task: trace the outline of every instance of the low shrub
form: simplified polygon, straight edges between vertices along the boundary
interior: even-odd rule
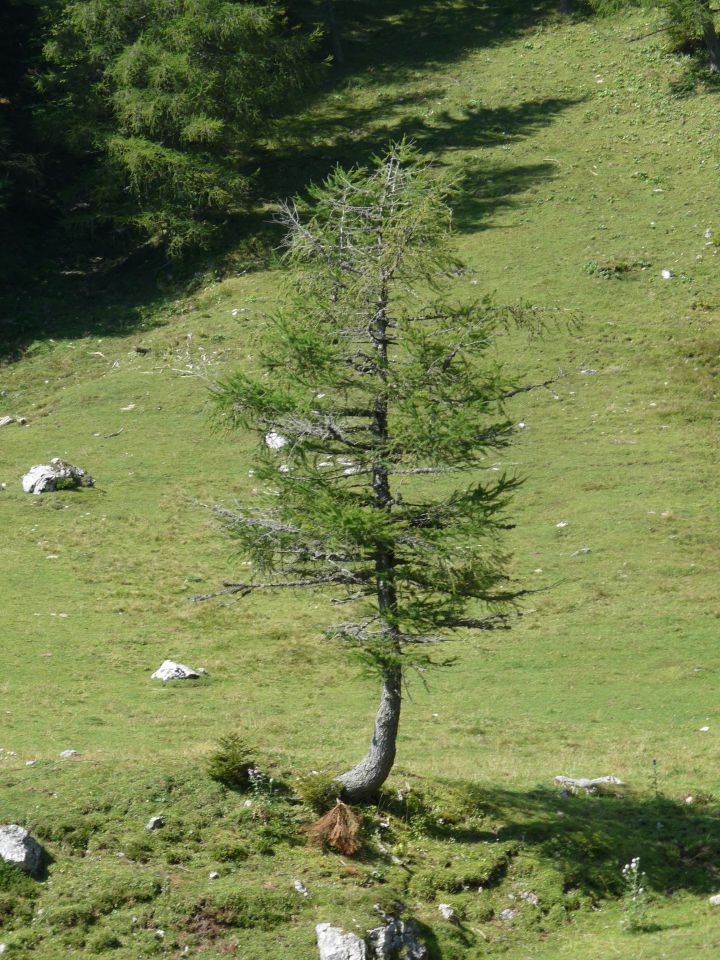
[[[316,814],[320,815],[333,808],[340,798],[342,785],[329,774],[313,772],[302,777],[297,781],[296,788],[297,792],[304,804]]]
[[[237,735],[232,734],[220,739],[216,750],[209,758],[207,768],[208,775],[214,780],[228,787],[236,789],[248,789],[251,783],[250,773],[256,766],[249,747],[245,741]]]

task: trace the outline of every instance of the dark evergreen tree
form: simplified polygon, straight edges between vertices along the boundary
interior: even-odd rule
[[[52,24],[44,50],[47,69],[39,84],[48,103],[38,115],[45,136],[71,153],[76,166],[66,201],[80,219],[135,228],[152,241],[166,244],[172,252],[206,241],[217,223],[244,206],[250,188],[254,150],[274,117],[287,108],[289,95],[312,76],[313,35],[290,29],[283,18],[281,6],[274,0],[70,0]]]
[[[381,682],[381,701],[368,754],[359,764],[339,777],[348,801],[364,801],[376,792],[393,768],[405,671],[431,666],[436,645],[452,637],[501,625],[520,593],[508,579],[501,535],[507,526],[506,507],[517,480],[488,470],[488,455],[509,445],[515,430],[504,404],[518,390],[496,359],[496,337],[520,312],[495,307],[488,298],[468,304],[455,302],[450,287],[462,270],[449,251],[451,213],[437,178],[404,144],[375,162],[370,170],[337,171],[312,194],[313,212],[307,216],[293,203],[283,213],[294,280],[292,296],[267,333],[264,350],[265,375],[257,379],[240,372],[216,388],[218,415],[232,426],[258,430],[261,445],[255,472],[265,491],[255,502],[221,513],[255,572],[254,580],[226,584],[222,593],[245,595],[258,590],[294,588],[326,592],[352,609],[355,615],[330,627],[329,635],[355,651],[376,668]]]

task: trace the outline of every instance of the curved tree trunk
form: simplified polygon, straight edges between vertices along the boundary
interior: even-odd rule
[[[349,771],[336,778],[344,786],[343,796],[350,803],[364,802],[372,799],[389,775],[395,760],[396,742],[401,710],[401,668],[397,666],[389,669],[384,676],[380,704],[376,717],[374,731],[366,757]]]

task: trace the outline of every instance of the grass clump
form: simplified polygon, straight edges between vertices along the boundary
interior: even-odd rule
[[[330,775],[326,773],[313,772],[302,777],[297,781],[296,790],[305,805],[311,809],[315,814],[320,815],[332,808],[339,800],[342,789],[342,785]]]
[[[245,790],[251,786],[251,771],[255,769],[255,764],[248,744],[237,735],[233,734],[221,738],[215,751],[209,758],[207,768],[208,775],[214,780],[229,788]]]

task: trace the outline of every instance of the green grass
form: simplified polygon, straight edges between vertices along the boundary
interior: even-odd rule
[[[142,304],[125,289],[88,302],[45,289],[17,299],[24,339],[19,359],[0,367],[0,412],[29,418],[0,432],[0,529],[3,533],[0,746],[18,755],[0,760],[0,821],[32,825],[53,857],[46,883],[0,875],[0,926],[13,954],[55,958],[107,953],[121,958],[201,952],[205,956],[314,958],[313,924],[326,920],[364,929],[376,922],[372,904],[402,898],[439,958],[711,958],[720,945],[707,897],[718,882],[717,670],[718,479],[714,461],[720,345],[717,248],[703,237],[717,213],[717,94],[709,87],[679,98],[671,86],[687,75],[688,60],[665,53],[659,36],[628,45],[624,39],[651,29],[644,19],[556,22],[538,7],[429,2],[408,16],[402,4],[384,5],[387,24],[358,0],[364,28],[348,41],[348,68],[274,143],[279,189],[300,189],[336,161],[363,157],[403,132],[462,179],[455,215],[459,250],[476,272],[459,280],[468,295],[494,290],[498,299],[561,306],[579,325],[556,323],[538,339],[511,338],[502,351],[533,380],[563,371],[557,385],[514,400],[517,420],[528,424],[503,462],[527,478],[517,500],[511,544],[518,580],[537,587],[515,629],[452,647],[459,664],[409,688],[392,786],[419,799],[387,806],[389,843],[413,874],[392,865],[371,838],[357,863],[305,847],[302,830],[311,812],[283,797],[249,806],[205,777],[204,763],[219,737],[235,730],[257,747],[259,762],[288,782],[312,769],[338,771],[363,754],[375,709],[376,683],[320,636],[334,612],[322,595],[197,604],[189,600],[237,574],[239,562],[202,505],[251,495],[250,438],[212,435],[207,425],[205,381],[177,373],[191,363],[211,377],[253,360],[278,291],[278,271],[241,272],[175,300],[163,281]],[[97,477],[95,489],[36,498],[21,493],[19,475],[54,455],[68,458]],[[632,935],[621,927],[620,867],[639,855],[653,894],[646,930]],[[595,776],[613,772],[632,786],[627,797],[559,798],[551,784],[555,774]],[[157,684],[149,675],[166,656],[209,670],[198,684]],[[539,894],[541,910],[524,903],[516,920],[500,921],[499,912],[527,889]],[[464,919],[458,930],[439,919],[436,902],[451,902]],[[167,830],[148,835],[143,824],[157,811],[168,818]],[[312,890],[306,901],[291,888],[297,877]],[[57,759],[66,747],[82,752],[77,762]]]

